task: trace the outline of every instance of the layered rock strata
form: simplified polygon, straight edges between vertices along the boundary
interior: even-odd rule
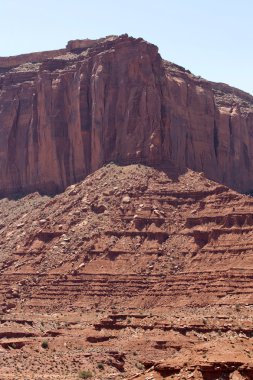
[[[0,237],[1,241],[0,284],[1,319],[0,324],[0,357],[1,379],[8,380],[18,375],[35,380],[39,370],[41,379],[56,378],[75,379],[81,370],[90,371],[94,378],[151,380],[191,378],[195,380],[226,379],[251,380],[253,371],[252,358],[252,303],[253,271],[252,248],[253,224],[253,201],[251,197],[239,194],[190,170],[180,174],[172,165],[164,170],[137,165],[120,167],[110,164],[85,178],[83,182],[71,186],[63,193],[52,198],[32,194],[17,201],[0,200]]]

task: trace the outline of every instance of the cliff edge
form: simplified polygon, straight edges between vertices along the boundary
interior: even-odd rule
[[[70,184],[77,182],[106,163],[113,161],[123,164],[136,163],[167,166],[171,161],[184,171],[185,167],[204,172],[206,176],[242,192],[253,190],[253,133],[253,96],[224,84],[209,82],[172,63],[162,60],[155,45],[124,35],[107,37],[97,40],[82,40],[70,41],[64,50],[27,54],[15,57],[0,58],[0,196],[37,191],[50,194],[62,191]]]

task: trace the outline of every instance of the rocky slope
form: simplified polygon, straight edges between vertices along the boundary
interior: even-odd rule
[[[0,297],[1,316],[0,325],[0,372],[2,380],[18,378],[33,379],[77,379],[90,373],[93,379],[136,379],[140,380],[183,379],[209,380],[217,379],[253,379],[252,337],[253,319],[252,277],[253,273],[252,247],[253,225],[253,199],[207,179],[201,174],[188,170],[180,173],[172,164],[160,170],[141,165],[119,166],[108,164],[78,184],[70,186],[65,192],[52,198],[31,194],[17,201],[4,199],[0,201],[1,230]]]
[[[35,191],[49,194],[64,190],[70,184],[75,183],[107,162],[129,163],[166,164],[171,160],[182,168],[188,167],[194,170],[202,171],[210,178],[243,192],[253,189],[253,139],[251,130],[253,125],[253,99],[250,95],[226,85],[211,83],[193,75],[181,67],[162,60],[155,45],[123,35],[119,37],[113,36],[97,40],[70,41],[64,50],[31,54],[0,59],[0,196]]]

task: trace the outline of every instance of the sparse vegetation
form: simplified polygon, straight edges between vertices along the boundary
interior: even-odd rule
[[[41,347],[44,349],[48,349],[49,345],[47,340],[45,340],[41,343]]]
[[[135,365],[137,369],[141,370],[142,372],[145,368],[144,365],[141,363],[137,362]]]
[[[100,370],[104,370],[104,364],[101,362],[100,361],[97,365],[97,368]]]
[[[238,304],[235,305],[235,309],[238,313],[240,310],[240,305]]]
[[[83,379],[87,379],[92,377],[92,373],[89,371],[83,370],[79,372],[79,378]]]

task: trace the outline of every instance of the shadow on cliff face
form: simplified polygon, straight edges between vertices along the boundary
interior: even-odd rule
[[[159,163],[161,162],[148,163],[144,160],[138,160],[138,162],[135,161],[137,160],[129,160],[125,162],[121,160],[114,160],[116,161],[111,161],[105,164],[104,166],[110,164],[115,164],[115,165],[124,167],[130,165],[143,165],[147,167],[153,168],[159,171],[159,172],[163,172],[174,182],[175,182],[179,181],[179,177],[187,172],[188,168],[184,167],[179,168],[181,167],[176,166],[174,162],[167,160],[167,162]]]
[[[173,182],[178,182],[180,176],[187,172],[187,168],[180,168],[176,166],[173,162],[169,161],[165,163],[159,163],[147,164],[143,159],[143,162],[136,162],[136,160],[131,160],[127,162],[123,162],[118,160],[116,161],[111,161],[104,164],[103,167],[111,164],[124,167],[135,164],[141,166],[143,165],[147,167],[156,169],[160,172],[164,172]],[[58,194],[64,193],[68,186],[72,185],[72,183],[67,184],[63,190],[55,184],[50,183],[49,185],[45,187],[45,191],[40,190],[35,186],[25,191],[22,189],[13,193],[9,194],[4,193],[0,193],[0,199],[6,198],[9,200],[15,200],[13,201],[19,200],[25,197],[30,194],[35,193],[39,194],[40,196],[44,196],[53,197]],[[81,178],[82,182],[88,176]],[[76,181],[77,184],[81,181]]]
[[[30,193],[26,193],[21,191],[22,192],[18,192],[7,196],[1,194],[0,197],[0,199],[7,198],[8,200],[12,200],[16,201],[21,199],[27,195],[28,194]]]
[[[187,172],[187,168],[179,168],[172,162],[168,162],[161,164],[157,163],[151,164],[147,164],[144,162],[135,162],[137,161],[129,162],[125,162],[127,163],[117,161],[115,162],[111,161],[102,166],[106,166],[109,164],[125,167],[131,165],[139,165],[139,166],[143,165],[158,170],[159,172],[163,172],[174,182],[178,182],[180,176]],[[8,200],[12,200],[16,201],[21,199],[25,197],[30,194],[35,193],[39,194],[41,196],[53,197],[58,194],[64,193],[67,188],[71,183],[66,186],[66,188],[62,190],[55,185],[49,187],[47,191],[41,191],[35,187],[27,191],[21,189],[13,194],[8,194],[0,193],[0,199],[7,198]],[[83,180],[88,177],[84,177]],[[253,196],[253,190],[252,193]]]
[[[30,195],[31,194],[43,197],[44,196],[49,197],[47,198],[52,198],[56,195],[60,193],[60,192],[53,194],[43,193],[36,191],[30,191],[28,192],[20,192],[12,194],[8,194],[8,196],[0,195],[0,200],[4,199],[5,198],[9,200],[10,201],[18,201]]]
[[[154,165],[152,167],[159,171],[163,171],[173,182],[177,182],[179,181],[179,177],[187,172],[188,169],[186,168],[180,168],[176,167],[173,163],[164,163],[166,164]]]
[[[55,186],[49,188],[48,190],[42,191],[35,187],[31,188],[26,191],[22,190],[24,189],[18,189],[20,190],[12,193],[11,193],[5,194],[7,193],[1,193],[0,191],[0,200],[4,198],[7,198],[8,200],[12,200],[16,201],[21,199],[25,197],[30,194],[35,194],[42,196],[53,197],[58,194],[63,193],[69,185],[67,185],[65,189],[61,191],[59,187]]]
[[[253,197],[253,189],[251,190],[250,190],[244,193],[246,195]]]

